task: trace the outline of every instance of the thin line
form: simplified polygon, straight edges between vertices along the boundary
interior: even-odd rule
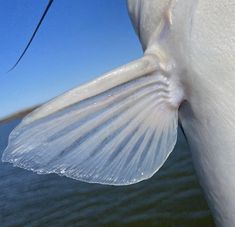
[[[183,134],[184,137],[188,146],[189,146],[188,138],[187,137],[185,133],[184,129],[180,120],[179,121],[179,125]]]
[[[49,0],[49,1],[45,10],[38,24],[37,25],[37,26],[32,35],[28,43],[20,57],[19,57],[17,61],[13,66],[8,72],[12,71],[18,64],[25,54],[27,50],[32,42],[40,26],[48,11],[54,0]]]

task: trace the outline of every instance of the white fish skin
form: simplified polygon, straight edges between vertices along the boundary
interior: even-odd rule
[[[201,183],[218,226],[230,227],[235,226],[235,104],[235,63],[235,0],[128,0],[128,6],[130,15],[142,45],[144,53],[143,57],[126,65],[120,67],[85,85],[76,88],[54,99],[37,109],[27,116],[23,120],[13,131],[10,136],[8,145],[2,156],[2,161],[9,162],[16,166],[42,174],[55,173],[78,180],[94,183],[117,185],[129,185],[150,178],[163,164],[172,151],[177,140],[177,125],[179,117],[191,148],[194,164]]]
[[[87,84],[73,89],[53,99],[26,116],[10,135],[8,145],[2,156],[2,161],[11,163],[16,166],[42,174],[54,173],[85,182],[115,185],[130,185],[149,178],[160,169],[172,151],[177,140],[178,118],[178,108],[183,99],[184,93],[178,76],[179,68],[175,67],[173,56],[168,45],[171,37],[169,31],[171,23],[170,11],[168,10],[156,28],[143,45],[145,52],[143,57],[111,71]]]
[[[144,50],[158,54],[158,49],[154,47],[160,45],[170,60],[174,61],[175,65],[178,70],[177,76],[184,87],[184,95],[185,101],[181,106],[179,113],[182,124],[189,143],[195,168],[201,184],[203,188],[211,210],[218,226],[231,227],[235,227],[235,0],[212,0],[202,1],[182,0],[174,1],[156,0],[142,1],[128,0],[130,14],[136,30],[139,36]],[[169,20],[169,25],[161,41],[155,38],[155,33],[164,17]]]

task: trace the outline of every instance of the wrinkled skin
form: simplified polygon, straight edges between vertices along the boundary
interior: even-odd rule
[[[128,3],[129,12],[145,53],[152,53],[158,56],[159,50],[163,51],[169,61],[174,62],[176,70],[173,77],[177,77],[180,81],[184,91],[184,99],[179,110],[181,122],[189,144],[192,155],[195,168],[217,225],[229,227],[235,226],[235,37],[235,2],[232,0],[209,0],[205,1],[181,0],[176,1],[150,0],[146,1],[136,0],[129,0]],[[157,31],[162,22],[165,26],[160,36]],[[160,57],[160,61],[165,61]]]
[[[15,128],[10,136],[8,146],[3,154],[2,160],[23,168],[42,174],[55,173],[86,182],[117,185],[129,185],[149,178],[161,167],[173,149],[177,138],[177,129],[178,115],[191,150],[195,168],[216,222],[218,226],[235,227],[235,105],[235,21],[235,0],[128,0],[128,7],[130,16],[143,48],[144,56],[137,60],[111,71],[89,83],[71,90],[45,104],[23,119],[20,125]],[[13,68],[17,65],[29,46],[42,20],[53,0],[50,0],[46,9],[36,29],[24,51]]]

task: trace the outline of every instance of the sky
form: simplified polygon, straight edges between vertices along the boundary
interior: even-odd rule
[[[0,0],[0,119],[21,110],[47,101],[68,90],[90,81],[110,70],[135,59],[141,56],[142,52],[140,44],[132,26],[128,14],[126,0],[54,0],[52,5],[36,36],[27,52],[17,67],[12,72],[6,73],[15,63],[21,54],[33,32],[47,4],[47,0],[34,1],[30,0]]]

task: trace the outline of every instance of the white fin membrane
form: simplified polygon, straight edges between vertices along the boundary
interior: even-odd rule
[[[177,108],[172,108],[171,103],[170,79],[156,70],[156,65],[152,66],[147,58],[143,58],[118,69],[88,84],[75,89],[58,97],[29,114],[11,133],[8,146],[3,154],[2,160],[11,163],[16,166],[42,174],[54,173],[87,182],[116,185],[126,185],[136,183],[152,176],[163,164],[173,149],[177,139],[178,112]],[[115,82],[114,78],[121,78]]]

